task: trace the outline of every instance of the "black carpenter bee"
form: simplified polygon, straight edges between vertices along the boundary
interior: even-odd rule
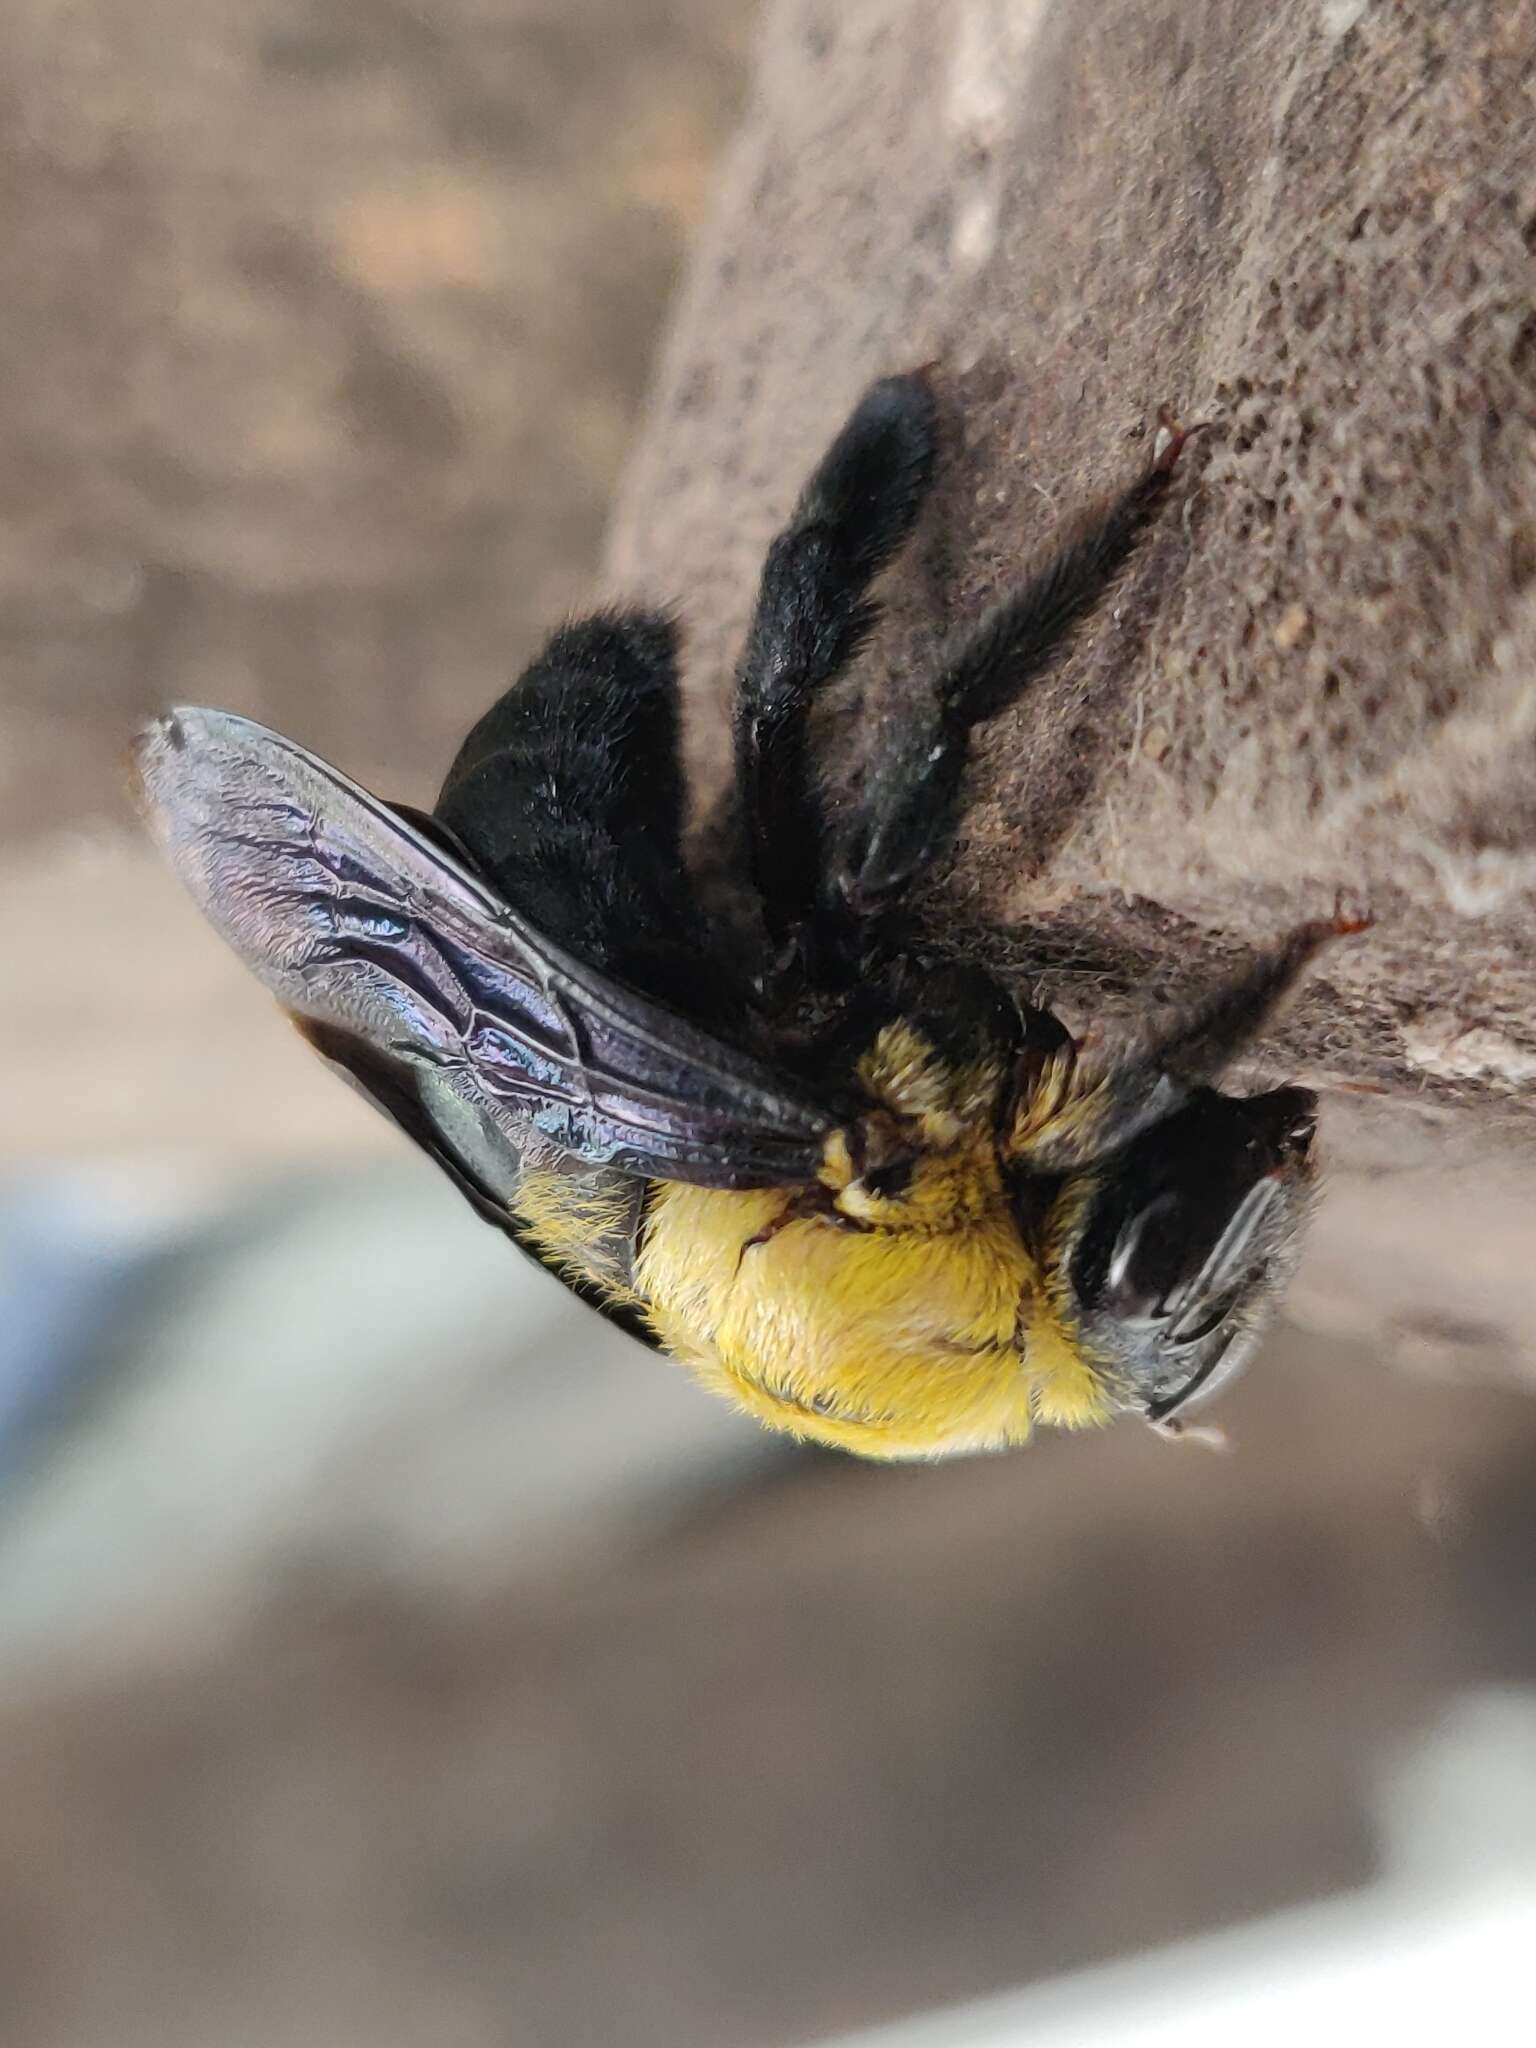
[[[1360,927],[1341,917],[1303,926],[1198,1006],[1103,1053],[969,963],[932,964],[914,945],[902,899],[953,839],[971,726],[1028,687],[1112,585],[1168,489],[1186,434],[1167,419],[1145,474],[1081,523],[1042,570],[992,608],[913,689],[906,726],[878,751],[857,797],[839,811],[826,796],[808,738],[812,701],[862,650],[878,617],[870,588],[912,532],[932,476],[937,428],[930,379],[922,372],[876,382],[831,445],[769,550],[735,690],[735,803],[759,920],[750,962],[708,912],[685,863],[674,630],[650,611],[608,612],[565,627],[468,735],[429,817],[380,801],[289,739],[217,710],[173,710],[140,737],[139,762],[154,830],[204,912],[324,1055],[435,1159],[476,1207],[588,1300],[772,1426],[881,1458],[1018,1444],[1039,1423],[1086,1426],[1128,1409],[1165,1424],[1242,1364],[1294,1263],[1313,1178],[1314,1096],[1297,1086],[1236,1098],[1213,1086],[1328,938]]]

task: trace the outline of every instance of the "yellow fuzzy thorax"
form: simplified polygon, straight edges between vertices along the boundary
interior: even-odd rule
[[[1007,1197],[990,1118],[999,1078],[991,1069],[947,1070],[917,1032],[898,1024],[883,1032],[859,1072],[876,1105],[860,1142],[879,1147],[882,1115],[918,1129],[927,1146],[900,1192],[886,1197],[865,1189],[845,1131],[832,1134],[823,1159],[823,1208],[791,1191],[724,1192],[662,1182],[653,1189],[635,1280],[658,1340],[702,1379],[770,1426],[871,1457],[898,1458],[1004,1447],[1027,1440],[1036,1421],[1077,1428],[1106,1420],[1110,1406],[1103,1383],[1084,1359],[1020,1232]]]

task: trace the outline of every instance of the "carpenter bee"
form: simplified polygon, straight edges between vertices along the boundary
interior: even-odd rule
[[[917,948],[902,902],[954,837],[970,729],[1036,679],[1110,590],[1165,496],[1187,435],[1167,415],[1143,475],[1080,522],[1043,567],[948,646],[850,801],[834,804],[813,759],[808,717],[818,692],[853,663],[877,622],[871,587],[913,532],[932,477],[938,428],[931,378],[923,371],[876,382],[834,440],[769,549],[736,682],[734,806],[755,913],[751,948],[731,940],[686,867],[674,630],[662,614],[615,610],[568,625],[467,736],[430,816],[381,801],[285,737],[218,710],[179,708],[144,731],[137,753],[152,826],[198,905],[320,1052],[436,1160],[476,1208],[588,1301],[772,1427],[883,1459],[1019,1444],[1038,1423],[1083,1427],[1129,1409],[1168,1427],[1244,1362],[1293,1265],[1313,1179],[1314,1096],[1295,1086],[1240,1098],[1213,1086],[1345,918],[1304,925],[1193,1009],[1138,1029],[1112,1055],[966,962],[934,962]]]

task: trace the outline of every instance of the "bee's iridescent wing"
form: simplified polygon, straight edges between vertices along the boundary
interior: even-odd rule
[[[813,1178],[829,1113],[773,1070],[597,972],[542,936],[445,846],[320,759],[276,733],[231,714],[187,707],[165,715],[142,734],[136,751],[152,826],[176,871],[214,927],[332,1061],[352,1068],[382,1108],[390,1074],[424,1110],[439,1144],[426,1148],[460,1161],[503,1150],[505,1182],[530,1134],[567,1155],[635,1175],[724,1187],[790,1185]]]

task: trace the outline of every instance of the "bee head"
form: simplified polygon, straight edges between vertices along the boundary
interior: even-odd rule
[[[1207,1087],[1090,1170],[1091,1193],[1078,1210],[1064,1254],[1074,1317],[1086,1352],[1112,1379],[1123,1401],[1161,1425],[1235,1376],[1252,1352],[1297,1260],[1314,1178],[1311,1153],[1316,1101],[1309,1091],[1291,1087],[1250,1098],[1227,1097]]]

